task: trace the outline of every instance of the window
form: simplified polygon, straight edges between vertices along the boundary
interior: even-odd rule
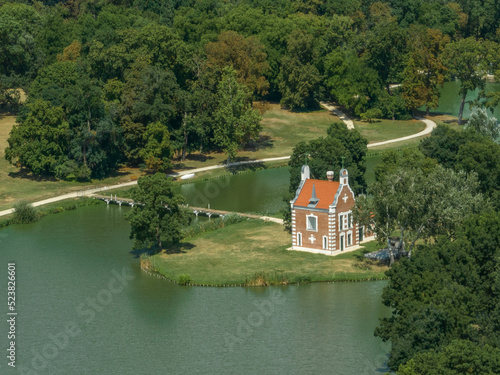
[[[323,249],[328,249],[328,240],[327,236],[323,236]]]
[[[313,215],[307,215],[307,230],[310,231],[317,231],[317,217]]]
[[[352,244],[352,235],[350,231],[347,235],[347,246],[351,246]]]
[[[353,227],[352,214],[353,213],[349,213],[348,216],[348,228],[352,228]]]
[[[302,237],[301,233],[297,233],[297,246],[302,246]]]
[[[339,215],[339,230],[343,230],[343,215]]]

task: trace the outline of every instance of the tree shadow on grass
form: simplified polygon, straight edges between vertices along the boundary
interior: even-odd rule
[[[14,172],[9,172],[8,174],[10,178],[26,179],[32,181],[45,181],[43,182],[49,181],[53,182],[58,181],[54,176],[42,175],[37,175],[32,173],[32,172],[25,168],[20,168],[18,171]]]
[[[275,142],[270,136],[266,135],[260,135],[258,140],[251,141],[246,144],[244,148],[245,151],[256,151],[269,148],[273,148],[274,146],[274,142]]]
[[[206,162],[208,160],[214,159],[214,157],[206,154],[197,153],[195,154],[190,154],[186,155],[186,160],[182,162],[180,157],[175,158],[173,164],[172,169],[187,169],[185,170],[194,169],[198,167],[188,166],[185,165],[185,161],[187,161]]]
[[[193,244],[184,242],[182,243],[170,246],[166,246],[163,250],[159,251],[159,249],[153,248],[147,248],[135,249],[129,252],[131,254],[136,258],[140,258],[144,254],[150,256],[160,253],[171,254],[178,254],[185,253],[189,250],[193,249],[196,246]]]

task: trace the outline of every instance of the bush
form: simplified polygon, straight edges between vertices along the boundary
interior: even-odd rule
[[[33,223],[39,219],[39,215],[36,209],[28,202],[24,201],[20,201],[15,205],[14,210],[15,208],[13,222],[18,224],[23,223]]]
[[[178,284],[181,285],[186,285],[191,283],[191,278],[189,274],[181,274],[178,279]]]
[[[196,223],[190,226],[183,229],[183,238],[191,238],[201,234],[213,231],[225,227],[223,226],[234,224],[242,221],[244,219],[238,215],[234,213],[226,214],[223,218],[218,218],[207,221]]]

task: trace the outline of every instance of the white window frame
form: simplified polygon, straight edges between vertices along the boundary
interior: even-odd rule
[[[347,211],[349,212],[345,212],[338,215],[339,217],[339,231],[341,231],[353,228],[353,218],[352,211]]]
[[[306,230],[309,231],[318,232],[318,217],[316,215],[310,214],[311,215],[306,215]],[[311,218],[311,217],[315,219],[315,229],[311,229],[309,225],[309,218]]]
[[[327,236],[323,236],[322,239],[323,249],[328,250],[328,238]]]
[[[350,232],[347,232],[346,239],[346,247],[348,247],[352,246],[353,242],[353,236],[352,231],[348,231]]]
[[[303,233],[299,232],[296,234],[297,240],[297,246],[302,246],[302,234]]]

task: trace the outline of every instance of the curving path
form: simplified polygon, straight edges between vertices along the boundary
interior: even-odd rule
[[[336,106],[329,103],[324,102],[320,102],[320,105],[324,108],[333,113],[343,121],[346,125],[349,130],[351,130],[355,128],[352,120],[348,118],[348,116],[344,113]]]
[[[67,199],[85,196],[89,196],[96,193],[118,188],[136,185],[137,181],[128,182],[99,188],[89,189],[62,195],[32,203],[35,207]],[[183,171],[171,174],[168,176],[177,177],[187,174],[194,173],[223,168],[230,166],[235,166],[249,164],[253,164],[273,161],[286,160],[290,158],[290,156],[279,157],[230,163],[229,165],[221,164]],[[425,123],[427,127],[422,131],[415,134],[395,139],[374,143],[368,144],[367,147],[370,148],[420,137],[431,133],[433,129],[437,126],[435,122],[431,120],[417,117],[417,119]],[[354,123],[342,112],[336,107],[327,103],[321,102],[321,106],[334,113],[346,124],[349,129],[354,129]],[[14,208],[2,211],[0,211],[0,217],[14,213]]]
[[[427,127],[422,131],[418,133],[407,136],[385,141],[368,144],[367,147],[370,148],[398,142],[420,137],[425,135],[430,134],[437,125],[434,121],[420,117],[416,117],[416,119],[425,123]],[[337,108],[339,107],[324,102],[320,102],[320,105],[324,108],[332,112],[343,121],[350,130],[354,129],[354,125],[353,121],[349,119],[347,115]]]
[[[136,185],[138,180],[107,186],[79,191],[62,195],[32,203],[35,207],[67,199],[85,196],[90,196],[96,193],[114,189]],[[178,177],[186,174],[195,173],[227,167],[227,164],[220,164],[216,165],[187,170],[176,173],[169,174],[170,177]],[[290,156],[285,156],[283,157],[279,157],[255,160],[238,162],[230,163],[229,166],[235,166],[247,164],[254,164],[273,161],[286,160],[290,158]],[[14,208],[2,211],[0,211],[0,216],[3,216],[14,213]]]

